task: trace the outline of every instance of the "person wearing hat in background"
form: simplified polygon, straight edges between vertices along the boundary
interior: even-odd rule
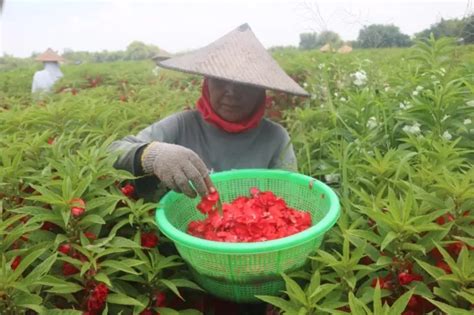
[[[204,76],[201,95],[196,104],[196,109],[173,114],[149,126],[135,135],[127,136],[111,144],[110,150],[121,152],[115,164],[116,168],[128,170],[136,176],[140,176],[135,182],[137,196],[156,202],[159,197],[157,186],[165,187],[183,193],[192,198],[205,195],[212,189],[209,173],[234,169],[257,168],[283,169],[293,171],[297,171],[297,163],[289,135],[283,126],[264,118],[266,94],[266,89],[289,93],[294,95],[308,96],[307,92],[285,73],[257,39],[248,25],[244,24],[207,46],[187,54],[156,62],[160,67]],[[261,314],[263,306],[247,308],[238,305],[236,313],[225,304],[222,314]]]
[[[33,79],[32,86],[32,93],[43,93],[50,92],[56,81],[63,77],[63,74],[60,69],[59,63],[65,60],[50,48],[48,48],[44,53],[36,57],[35,60],[42,61],[44,65],[44,69],[39,71],[35,72]]]

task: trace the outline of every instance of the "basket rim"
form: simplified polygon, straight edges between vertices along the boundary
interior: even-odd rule
[[[302,174],[284,170],[262,169],[240,169],[213,173],[210,175],[211,179],[216,181],[231,174],[236,178],[248,178],[263,173],[277,177],[285,176],[310,184],[315,188],[325,193],[325,197],[330,199],[330,207],[326,214],[318,223],[303,231],[293,235],[279,239],[261,242],[238,243],[211,241],[192,236],[174,227],[168,220],[165,213],[164,206],[169,201],[174,199],[178,193],[171,191],[166,194],[159,202],[155,216],[155,219],[160,230],[164,234],[171,240],[181,245],[207,252],[217,254],[249,254],[271,252],[286,249],[298,245],[322,235],[331,228],[333,227],[340,215],[340,208],[339,199],[334,191],[326,184],[312,177]]]

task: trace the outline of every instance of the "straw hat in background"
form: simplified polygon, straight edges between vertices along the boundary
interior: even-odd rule
[[[48,48],[45,52],[39,55],[35,58],[36,61],[49,62],[63,62],[64,60],[64,58],[59,55],[54,51],[50,48]]]

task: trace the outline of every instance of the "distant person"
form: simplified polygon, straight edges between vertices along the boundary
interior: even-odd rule
[[[44,65],[44,69],[35,73],[33,78],[32,87],[32,93],[36,94],[40,94],[50,92],[56,81],[63,77],[63,73],[61,72],[59,62],[64,61],[64,59],[56,53],[49,47],[44,53],[36,57],[35,60],[42,61]]]

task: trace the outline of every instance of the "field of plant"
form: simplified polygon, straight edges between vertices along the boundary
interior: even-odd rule
[[[269,92],[267,116],[281,123],[289,130],[298,156],[299,172],[327,182],[339,195],[343,211],[337,225],[326,235],[322,245],[309,259],[305,269],[285,275],[286,291],[279,296],[259,297],[275,307],[268,314],[472,314],[474,302],[474,46],[456,46],[447,39],[433,40],[405,49],[356,50],[349,54],[324,54],[318,51],[276,50],[272,55],[288,73],[313,95],[307,99]],[[204,292],[194,283],[180,257],[173,254],[170,241],[159,234],[153,215],[156,205],[133,197],[132,174],[112,168],[115,156],[106,149],[111,142],[126,135],[134,134],[149,124],[174,112],[192,108],[200,93],[201,78],[162,70],[155,71],[153,61],[63,65],[64,78],[56,85],[55,93],[41,99],[33,99],[30,94],[32,74],[40,68],[20,68],[0,73],[0,314],[210,314],[203,306]]]

